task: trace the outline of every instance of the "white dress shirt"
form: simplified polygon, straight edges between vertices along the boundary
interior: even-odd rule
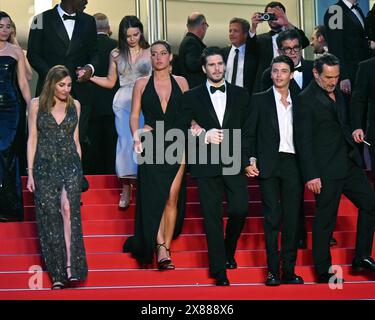
[[[290,104],[286,108],[281,101],[281,94],[277,91],[275,87],[272,88],[274,93],[277,110],[279,129],[280,139],[279,152],[283,152],[288,153],[295,154],[295,150],[293,136],[293,117],[292,102],[290,92],[288,92],[287,102]]]
[[[225,79],[229,82],[231,83],[233,71],[234,58],[236,53],[235,52],[236,49],[239,49],[238,58],[237,72],[236,81],[235,85],[242,87],[244,86],[243,75],[244,77],[244,66],[246,47],[246,43],[237,48],[233,44],[232,46],[228,56],[226,68]]]
[[[227,94],[222,92],[218,90],[214,93],[212,94],[209,87],[213,85],[207,80],[206,85],[208,91],[214,108],[218,119],[221,126],[222,126],[226,107]],[[224,81],[223,85],[225,85],[226,86]]]
[[[71,41],[73,33],[75,24],[75,20],[68,19],[66,20],[63,19],[63,15],[65,14],[71,16],[76,16],[76,13],[70,14],[67,13],[61,8],[60,3],[57,8],[59,14],[62,20],[68,35],[68,36]]]
[[[294,73],[293,78],[301,89],[302,89],[303,85],[303,72],[299,71],[294,71]],[[296,68],[301,66],[301,62],[295,67]]]
[[[364,22],[362,17],[360,13],[355,9],[351,9],[353,5],[352,3],[346,0],[343,0],[344,4],[356,15],[362,26],[364,29]]]

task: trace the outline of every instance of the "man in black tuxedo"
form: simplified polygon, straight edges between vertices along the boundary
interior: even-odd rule
[[[251,20],[251,27],[250,34],[251,40],[256,42],[259,58],[258,68],[254,88],[254,92],[258,92],[261,91],[261,78],[264,72],[270,65],[273,58],[279,55],[276,41],[278,34],[282,31],[289,29],[294,29],[299,33],[301,41],[302,48],[309,46],[309,41],[304,32],[290,23],[286,15],[286,10],[283,4],[276,1],[274,1],[267,4],[265,8],[265,13],[275,14],[276,20],[268,21],[268,24],[271,30],[267,33],[256,35],[257,26],[264,21],[260,17],[261,13],[254,13]]]
[[[247,179],[243,171],[244,167],[248,166],[250,160],[241,158],[241,155],[249,154],[240,149],[249,147],[245,127],[245,122],[249,113],[249,95],[245,89],[230,84],[224,81],[225,65],[221,50],[217,46],[204,49],[202,56],[202,67],[207,77],[206,83],[185,92],[182,99],[182,106],[179,118],[179,127],[185,130],[190,127],[193,118],[201,129],[198,144],[189,144],[188,160],[191,154],[196,154],[197,161],[188,161],[191,165],[191,176],[197,178],[205,226],[208,249],[210,274],[216,281],[216,285],[223,286],[229,285],[226,269],[236,269],[235,251],[248,211],[248,200]],[[225,241],[223,236],[222,203],[224,191],[226,193],[228,218]],[[228,157],[223,156],[227,151]]]
[[[355,77],[359,62],[368,59],[371,55],[367,35],[366,35],[364,23],[365,17],[360,7],[356,4],[357,0],[339,0],[334,6],[331,14],[327,9],[324,18],[324,23],[326,30],[328,46],[329,52],[337,57],[340,61],[340,89],[345,95],[350,95],[353,89]],[[336,21],[341,22],[342,20],[342,25],[335,25]]]
[[[208,26],[209,26],[204,15],[195,11],[188,17],[187,26],[188,31],[181,43],[179,49],[178,59],[180,72],[187,80],[190,88],[203,84],[206,80],[206,76],[202,70],[200,57],[206,46],[203,42]]]
[[[115,119],[112,107],[114,96],[118,88],[118,85],[111,89],[103,88],[93,83],[89,83],[92,88],[92,109],[89,127],[89,138],[92,143],[90,159],[96,159],[92,161],[89,174],[115,174],[115,162],[117,134],[115,126]],[[109,37],[111,33],[108,17],[100,12],[94,15],[97,28],[98,63],[96,66],[95,75],[106,77],[108,72],[109,61],[109,57],[112,50],[117,47],[117,41]]]
[[[375,57],[374,57],[360,63],[358,69],[353,93],[351,103],[351,123],[354,130],[353,135],[354,140],[358,143],[363,143],[365,140],[371,144],[369,147],[369,152],[371,159],[371,164],[373,177],[375,178],[375,103]],[[363,123],[367,123],[367,128],[366,139],[364,133],[366,130],[363,126]],[[366,121],[363,121],[364,117]]]
[[[271,74],[273,86],[266,91],[253,95],[251,103],[251,113],[248,120],[250,132],[250,151],[249,158],[253,160],[246,170],[247,175],[252,177],[259,176],[264,220],[264,227],[267,257],[268,273],[265,284],[269,286],[278,286],[282,283],[287,284],[304,284],[303,279],[294,273],[297,255],[297,230],[303,191],[302,179],[297,158],[293,125],[295,96],[289,88],[289,83],[293,79],[294,63],[292,59],[282,55],[273,59],[271,66]],[[281,256],[279,256],[278,238],[281,229]],[[280,280],[280,257],[282,264],[282,277]]]
[[[231,84],[246,88],[251,96],[256,74],[258,62],[258,57],[256,51],[256,47],[253,42],[249,41],[249,33],[250,25],[247,20],[240,18],[234,18],[230,20],[229,27],[229,37],[231,44],[231,46],[224,48],[223,51],[224,58],[226,65],[225,79]]]
[[[28,51],[27,56],[32,67],[33,67],[39,75],[36,92],[36,97],[40,94],[46,76],[50,68],[57,64],[65,65],[70,71],[73,81],[72,95],[81,102],[81,114],[79,127],[80,141],[82,146],[83,162],[84,171],[86,166],[91,160],[85,157],[90,146],[90,142],[88,138],[88,127],[91,103],[91,97],[90,86],[86,81],[90,78],[94,71],[97,63],[97,44],[96,25],[93,17],[83,12],[87,4],[87,0],[62,0],[60,4],[51,9],[46,11],[35,17],[31,26],[28,41]],[[81,68],[78,79],[76,74],[77,68]]]
[[[304,181],[308,189],[315,194],[316,204],[316,211],[313,226],[313,257],[319,283],[328,283],[334,275],[331,269],[332,261],[329,246],[329,236],[333,229],[342,193],[355,204],[359,209],[357,225],[357,233],[355,255],[352,265],[353,270],[359,271],[364,269],[375,271],[375,261],[371,258],[375,213],[375,194],[361,166],[361,158],[351,135],[352,131],[349,125],[343,96],[337,87],[340,75],[340,69],[339,60],[331,54],[326,54],[315,60],[313,69],[315,80],[298,96],[295,111],[296,142]]]
[[[313,61],[306,60],[302,58],[302,47],[299,33],[293,29],[291,30],[287,30],[280,32],[276,40],[279,54],[288,56],[294,63],[294,68],[293,79],[290,81],[289,88],[294,95],[298,95],[302,90],[306,88],[313,79],[313,75],[312,71],[313,67]],[[273,82],[271,74],[271,67],[267,68],[262,75],[262,82],[261,86],[263,91],[273,86]]]

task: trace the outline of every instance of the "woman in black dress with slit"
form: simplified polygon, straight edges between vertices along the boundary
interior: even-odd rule
[[[124,243],[124,252],[131,252],[138,261],[143,264],[150,264],[153,260],[153,253],[156,252],[159,270],[175,269],[170,254],[171,241],[180,233],[184,217],[185,197],[185,166],[182,162],[182,154],[177,162],[173,164],[168,163],[165,159],[163,164],[156,163],[156,152],[157,148],[164,156],[166,148],[174,142],[166,141],[164,135],[162,141],[157,140],[156,133],[157,129],[164,125],[164,134],[175,126],[177,112],[183,92],[189,89],[186,79],[182,77],[174,76],[170,73],[170,64],[172,57],[170,45],[164,41],[156,41],[151,47],[151,59],[153,70],[152,76],[140,78],[136,81],[133,92],[132,107],[130,119],[130,125],[134,140],[134,151],[139,154],[143,151],[148,152],[149,144],[142,144],[141,137],[138,133],[139,125],[139,114],[142,109],[145,122],[144,131],[153,138],[152,163],[139,164],[136,209],[135,234]]]

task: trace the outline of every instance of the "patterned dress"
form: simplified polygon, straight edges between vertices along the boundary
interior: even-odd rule
[[[71,275],[84,281],[87,275],[87,264],[82,233],[80,207],[82,175],[81,161],[74,140],[74,133],[78,120],[76,109],[74,105],[69,107],[65,117],[59,125],[50,112],[44,112],[39,108],[37,119],[38,140],[34,163],[35,199],[36,217],[41,249],[45,264],[53,282],[59,281],[64,282],[67,278],[67,257],[64,233],[64,228],[61,210],[61,195],[64,187],[66,191],[71,213]]]
[[[134,63],[125,60],[122,55],[118,57],[117,67],[120,86],[114,98],[113,105],[113,109],[115,116],[115,123],[118,136],[116,155],[116,172],[118,177],[122,177],[137,176],[137,164],[133,157],[133,141],[129,123],[130,117],[132,93],[135,82],[139,77],[148,76],[151,72],[150,48],[147,49],[142,49],[140,54]],[[143,128],[143,116],[141,113],[140,118],[140,127]]]

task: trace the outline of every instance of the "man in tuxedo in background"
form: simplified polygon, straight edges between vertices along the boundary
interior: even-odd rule
[[[231,46],[224,48],[223,51],[224,58],[226,65],[225,79],[230,83],[247,89],[251,97],[256,74],[258,62],[258,57],[256,51],[256,47],[253,42],[248,42],[249,36],[250,25],[247,20],[240,18],[234,18],[230,20],[229,27],[229,37],[231,44]]]
[[[371,51],[369,47],[368,39],[365,30],[364,23],[365,17],[360,7],[356,4],[357,0],[340,0],[334,5],[341,8],[342,15],[338,12],[329,13],[329,8],[326,12],[324,18],[324,23],[326,30],[327,40],[329,52],[337,57],[340,61],[340,90],[346,95],[350,95],[353,89],[354,82],[357,69],[360,62],[371,57]],[[342,28],[334,25],[335,19],[338,18],[340,22],[342,19]],[[349,97],[346,98],[348,102]]]
[[[297,159],[298,153],[296,149],[293,125],[295,95],[289,89],[289,83],[293,79],[294,63],[292,59],[282,55],[273,59],[271,66],[271,74],[273,86],[266,91],[253,95],[251,103],[251,113],[248,120],[250,135],[250,153],[248,157],[252,160],[250,165],[245,169],[248,176],[254,177],[258,175],[261,190],[267,258],[268,274],[265,282],[266,286],[277,286],[281,284],[304,284],[303,279],[294,273],[297,255],[297,230],[300,211],[300,204],[303,199],[303,183]],[[281,255],[279,255],[278,237],[281,229]],[[282,264],[282,276],[280,279],[280,259]]]
[[[92,88],[92,109],[89,127],[89,138],[92,143],[90,159],[96,159],[92,161],[89,174],[115,174],[115,161],[117,134],[115,126],[115,119],[112,107],[114,96],[118,88],[118,83],[114,88],[110,89],[103,88],[93,83],[89,83]],[[106,77],[108,72],[109,60],[110,52],[117,47],[117,41],[109,37],[111,33],[108,17],[101,13],[94,14],[97,30],[98,63],[96,66],[95,74],[98,76]]]
[[[203,42],[208,26],[209,26],[204,15],[198,12],[194,12],[188,17],[187,26],[188,31],[181,43],[179,49],[178,59],[181,75],[187,79],[190,89],[203,83],[207,80],[202,70],[200,57],[206,46]]]
[[[355,142],[363,144],[364,140],[372,145],[368,147],[371,160],[372,175],[375,179],[375,102],[375,57],[374,57],[360,63],[358,69],[353,93],[351,101],[351,123],[354,130],[353,135]],[[363,123],[367,123],[367,128],[363,127]]]
[[[311,40],[310,44],[313,49],[314,54],[318,57],[323,54],[328,52],[328,45],[326,39],[326,34],[325,27],[324,25],[320,25],[315,27],[313,31],[311,36]]]
[[[313,223],[313,259],[319,283],[328,283],[335,275],[331,269],[332,261],[329,246],[329,238],[334,226],[342,193],[359,208],[355,254],[352,265],[353,271],[369,270],[375,272],[375,262],[371,256],[374,229],[375,211],[375,194],[361,166],[361,158],[352,137],[352,131],[348,122],[346,108],[343,96],[337,87],[340,75],[340,61],[331,54],[326,54],[315,60],[313,69],[315,80],[298,96],[295,111],[295,117],[296,141],[303,178],[307,188],[315,194],[316,204],[316,211]]]
[[[254,93],[261,91],[261,78],[263,73],[270,65],[273,58],[279,55],[278,49],[276,41],[278,34],[282,31],[289,29],[294,29],[298,32],[300,36],[302,49],[306,48],[309,44],[309,41],[304,32],[290,23],[286,15],[286,10],[283,4],[276,1],[274,1],[267,4],[265,8],[265,12],[271,14],[275,14],[277,19],[272,21],[268,21],[268,24],[271,30],[267,33],[257,35],[256,32],[257,26],[264,21],[260,17],[260,13],[254,13],[251,20],[251,25],[250,36],[251,40],[256,42],[259,58],[258,68],[256,78],[254,89]]]
[[[247,179],[243,171],[249,160],[240,157],[248,153],[240,149],[249,147],[245,127],[245,123],[249,113],[249,96],[246,90],[240,87],[232,85],[224,80],[225,70],[225,65],[221,49],[216,47],[211,47],[204,50],[202,56],[202,68],[207,77],[205,83],[184,93],[182,100],[182,104],[178,127],[187,130],[194,119],[201,129],[199,140],[196,145],[190,147],[188,154],[196,154],[197,163],[191,163],[191,175],[197,179],[205,226],[208,249],[210,274],[215,280],[218,286],[229,286],[226,269],[233,269],[237,268],[235,257],[236,246],[246,219],[248,211],[248,200]],[[224,241],[222,207],[223,193],[226,193],[228,219]],[[228,150],[233,159],[231,165],[223,159],[223,150]],[[235,133],[241,132],[241,140],[235,139]],[[201,161],[201,155],[205,158]]]
[[[71,74],[73,82],[72,94],[81,104],[81,114],[79,126],[79,131],[83,157],[83,166],[84,172],[91,160],[85,156],[89,153],[90,143],[88,136],[88,128],[91,104],[91,96],[90,87],[87,81],[94,73],[97,62],[97,38],[95,21],[93,17],[83,12],[87,4],[87,0],[62,0],[60,4],[51,9],[46,11],[35,17],[31,26],[28,41],[28,51],[27,56],[31,65],[39,75],[36,92],[36,97],[40,94],[46,76],[50,68],[58,64],[65,65],[69,70]],[[81,68],[79,77],[76,76],[77,68]]]
[[[301,91],[307,87],[313,78],[313,74],[312,72],[313,66],[313,62],[302,58],[302,49],[300,37],[297,31],[292,29],[283,31],[278,35],[277,40],[278,51],[280,55],[285,55],[292,59],[294,63],[294,69],[293,78],[290,82],[289,88],[293,93],[294,95],[298,95]],[[267,68],[262,75],[262,82],[261,86],[263,91],[273,86],[273,82],[271,72],[271,67]]]

